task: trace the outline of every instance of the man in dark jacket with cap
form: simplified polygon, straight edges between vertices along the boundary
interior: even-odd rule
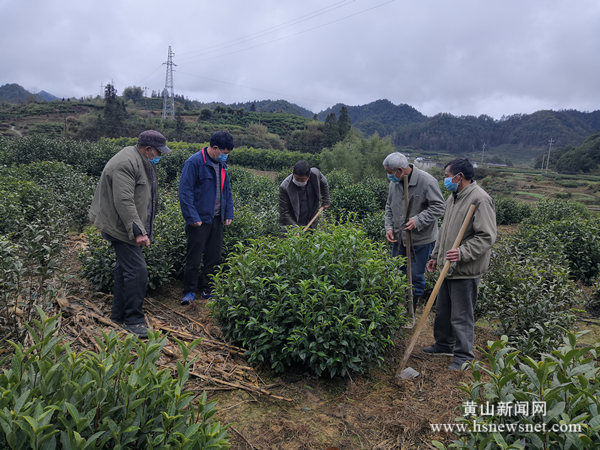
[[[114,295],[110,320],[123,326],[129,331],[141,337],[148,336],[142,306],[145,295],[148,276],[147,268],[141,247],[149,246],[153,232],[153,223],[156,212],[157,200],[157,179],[154,165],[158,163],[161,157],[171,152],[167,146],[165,137],[159,132],[152,130],[146,130],[139,135],[137,145],[125,147],[110,159],[105,166],[96,189],[89,213],[90,219],[101,232],[103,237],[111,242],[116,254],[116,262],[114,270]]]
[[[311,168],[307,161],[301,160],[294,165],[293,173],[286,178],[281,184],[279,188],[279,209],[280,213],[279,222],[281,226],[292,225],[304,226],[309,223],[321,206],[328,209],[330,202],[328,181],[323,174],[316,168]],[[317,220],[311,224],[311,228],[315,228],[317,224]]]

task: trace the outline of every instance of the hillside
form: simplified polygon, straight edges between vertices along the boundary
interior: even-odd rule
[[[339,116],[342,106],[346,106],[352,125],[368,135],[372,135],[376,132],[383,136],[393,134],[398,128],[412,124],[423,122],[428,118],[414,108],[406,104],[396,105],[389,101],[384,99],[375,101],[365,105],[357,106],[350,106],[339,103],[319,113],[316,117],[322,121],[332,112]]]
[[[1,132],[8,135],[43,133],[53,135],[64,133],[84,139],[94,139],[106,135],[114,137],[135,135],[141,127],[151,127],[163,130],[169,138],[193,141],[205,140],[213,127],[230,127],[242,145],[265,146],[271,148],[283,148],[314,153],[336,141],[326,136],[323,120],[333,112],[338,118],[342,107],[346,106],[352,126],[369,137],[377,132],[380,136],[390,136],[395,147],[415,150],[424,155],[464,155],[479,160],[485,144],[485,161],[512,164],[530,164],[547,152],[549,139],[553,138],[554,150],[552,161],[558,160],[561,154],[578,146],[589,136],[600,131],[600,110],[591,112],[542,110],[531,114],[515,114],[497,120],[485,115],[475,116],[456,116],[442,112],[429,118],[408,104],[395,105],[384,99],[357,106],[347,106],[339,103],[317,114],[318,121],[313,121],[314,113],[302,107],[284,100],[259,100],[228,105],[218,102],[207,103],[176,96],[175,103],[181,117],[180,124],[152,122],[160,118],[163,100],[154,93],[152,97],[122,98],[127,108],[125,122],[119,125],[104,123],[97,114],[103,110],[103,101],[100,97],[90,100],[57,102],[55,97],[43,90],[34,95],[17,84],[8,84],[0,87],[0,121],[4,122]],[[586,162],[586,170],[595,170]],[[248,129],[255,123],[259,128]]]
[[[54,101],[59,99],[51,94],[43,90],[35,94],[28,91],[21,86],[13,83],[14,84],[6,84],[0,87],[0,103],[20,104],[35,101]]]
[[[562,152],[558,151],[550,157],[550,163],[559,173],[600,173],[600,131],[588,137],[581,145],[574,147],[564,149]]]

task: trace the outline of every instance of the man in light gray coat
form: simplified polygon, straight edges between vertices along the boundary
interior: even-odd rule
[[[493,200],[473,179],[474,171],[472,164],[466,159],[456,159],[445,165],[445,174],[444,185],[452,194],[447,200],[444,219],[436,245],[427,264],[427,270],[433,272],[438,265],[444,265],[447,260],[452,263],[438,294],[436,305],[436,315],[434,325],[434,345],[423,348],[424,353],[453,356],[453,362],[447,367],[451,370],[460,370],[464,363],[473,359],[474,333],[474,310],[480,278],[488,269],[492,247],[497,237],[496,217]],[[468,210],[472,204],[476,204],[476,210],[457,249],[452,249],[452,245],[458,234]]]
[[[137,145],[123,148],[107,162],[100,177],[89,212],[89,218],[102,233],[103,237],[111,242],[116,254],[116,264],[114,270],[114,291],[111,320],[123,326],[129,331],[144,338],[148,333],[142,307],[145,295],[148,276],[147,268],[141,247],[149,246],[153,232],[153,221],[156,213],[157,201],[157,179],[154,167],[162,156],[171,152],[167,146],[165,137],[159,132],[152,130],[146,130],[139,135]]]
[[[279,222],[281,226],[292,225],[304,226],[308,224],[321,206],[325,209],[329,207],[330,199],[328,182],[324,175],[316,168],[311,168],[307,161],[301,159],[294,166],[292,175],[289,175],[281,184],[279,188],[279,212],[280,210]],[[311,224],[311,228],[315,228],[317,224],[317,220]]]
[[[406,257],[406,231],[410,231],[412,248],[411,257],[413,296],[415,308],[419,297],[424,294],[425,282],[425,266],[432,250],[438,234],[438,220],[444,213],[445,203],[436,179],[428,173],[419,169],[408,163],[407,158],[401,153],[395,152],[390,154],[384,159],[383,164],[390,182],[385,211],[385,221],[386,239],[393,244],[392,253],[394,257],[400,255]],[[405,199],[403,177],[408,176],[408,215],[405,214]]]

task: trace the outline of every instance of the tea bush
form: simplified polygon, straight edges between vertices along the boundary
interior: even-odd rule
[[[228,168],[234,199],[234,205],[239,206],[251,206],[257,209],[267,208],[278,204],[278,185],[265,176],[255,175],[249,170],[245,168],[237,166],[233,166]]]
[[[76,170],[99,177],[107,161],[121,149],[110,141],[101,140],[96,143],[55,137],[50,138],[39,135],[34,135],[13,139],[0,138],[0,163],[10,166],[42,161],[51,161],[62,162],[70,165]]]
[[[381,245],[371,242],[360,229],[346,225],[326,225],[324,229],[305,234],[292,230],[283,238],[267,237],[249,241],[247,246],[238,245],[228,258],[226,268],[222,267],[215,277],[215,301],[210,305],[227,337],[248,349],[249,362],[265,362],[278,373],[296,365],[303,365],[317,374],[346,375],[353,371],[363,372],[374,362],[381,363],[384,350],[405,319],[398,296],[406,290],[406,281],[399,268],[403,260],[390,258]]]
[[[517,236],[524,250],[544,252],[564,256],[568,262],[568,266],[572,277],[589,285],[600,272],[600,234],[598,230],[600,226],[600,218],[586,218],[575,215],[568,218],[556,221],[543,222],[538,225],[525,224],[519,228]]]
[[[507,335],[510,343],[528,354],[534,354],[554,348],[562,339],[564,328],[568,328],[574,321],[574,316],[569,312],[574,303],[574,294],[578,289],[571,280],[564,260],[540,251],[534,252],[523,250],[519,242],[512,237],[502,239],[493,247],[489,273],[483,278],[479,290],[479,296],[476,306],[476,315],[490,319],[499,334]]]
[[[533,212],[530,216],[524,219],[523,223],[527,225],[543,225],[553,221],[559,221],[565,219],[575,220],[579,218],[588,219],[591,214],[584,204],[571,201],[550,199],[550,197],[537,202]]]
[[[343,218],[350,212],[356,213],[357,219],[362,220],[367,216],[374,213],[378,210],[378,203],[373,194],[372,190],[364,184],[358,183],[348,185],[332,191],[330,195],[331,199],[331,206],[330,210],[334,217],[339,221],[343,221]]]
[[[17,449],[38,448],[184,448],[192,449],[228,448],[227,433],[213,418],[216,403],[207,403],[205,393],[194,406],[194,394],[183,390],[193,361],[188,361],[189,350],[183,342],[178,345],[183,356],[183,362],[177,362],[177,375],[175,380],[168,369],[157,369],[156,365],[167,339],[158,332],[150,334],[147,343],[128,335],[124,339],[112,333],[98,339],[99,353],[88,351],[76,353],[57,336],[59,316],[47,318],[40,309],[41,321],[35,321],[30,329],[33,345],[27,349],[21,344],[14,344],[14,353],[7,368],[0,375],[0,447]]]
[[[496,212],[496,220],[498,225],[508,225],[520,223],[531,215],[533,208],[527,203],[506,197],[494,197],[494,204]]]
[[[33,318],[36,305],[49,309],[56,294],[64,286],[65,278],[61,272],[61,257],[66,236],[66,230],[61,220],[41,221],[35,220],[23,225],[9,236],[0,236],[0,285],[1,289],[0,302],[0,331],[5,339],[13,339],[19,341],[25,337],[25,325]]]
[[[592,289],[591,294],[586,303],[586,309],[593,315],[597,317],[600,316],[600,277],[598,277],[594,283]]]
[[[579,335],[569,333],[561,347],[543,355],[537,360],[523,354],[510,347],[506,338],[495,342],[489,342],[483,353],[482,362],[472,362],[473,381],[461,383],[461,388],[468,396],[468,401],[475,405],[475,413],[463,415],[454,420],[467,426],[469,431],[461,434],[449,447],[470,449],[507,448],[523,449],[528,448],[544,449],[597,448],[600,437],[600,413],[599,409],[600,385],[598,381],[600,374],[597,360],[600,350],[600,344],[585,346],[577,343]],[[511,414],[497,414],[487,415],[480,412],[488,404],[497,409],[499,404],[509,405]],[[517,402],[528,404],[528,413],[517,414],[514,409]],[[531,413],[532,402],[538,402],[545,411]],[[472,425],[475,421],[481,426],[485,426],[491,432],[477,432]],[[581,426],[581,431],[574,432],[564,431],[569,426]],[[437,448],[446,448],[440,442],[433,442]],[[493,430],[503,426],[503,432]]]
[[[298,160],[306,160],[312,166],[318,166],[318,155],[307,153],[295,152],[284,150],[267,149],[247,147],[241,147],[233,149],[229,161],[234,164],[261,170],[265,170],[278,171],[284,169],[290,170]]]
[[[93,195],[95,183],[91,177],[76,171],[66,164],[57,162],[36,162],[16,167],[10,167],[0,166],[0,233],[7,233],[16,231],[24,225],[38,219],[44,221],[49,218],[58,219],[65,222],[65,226],[80,229],[87,221],[87,211]]]

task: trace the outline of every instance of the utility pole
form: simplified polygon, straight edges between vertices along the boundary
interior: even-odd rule
[[[546,170],[544,171],[548,172],[549,166],[550,157],[552,146],[554,142],[554,138],[550,138],[548,142],[549,143],[549,147],[548,154],[546,162]]]
[[[482,151],[481,164],[483,168],[484,158],[484,154],[486,145],[485,142],[484,142],[482,146]]]
[[[164,120],[168,117],[173,120],[175,113],[174,102],[173,79],[173,66],[177,66],[173,62],[173,58],[174,54],[171,49],[171,45],[168,48],[168,59],[164,64],[167,66],[166,71],[166,76],[165,87],[163,91],[163,104],[162,119]]]

